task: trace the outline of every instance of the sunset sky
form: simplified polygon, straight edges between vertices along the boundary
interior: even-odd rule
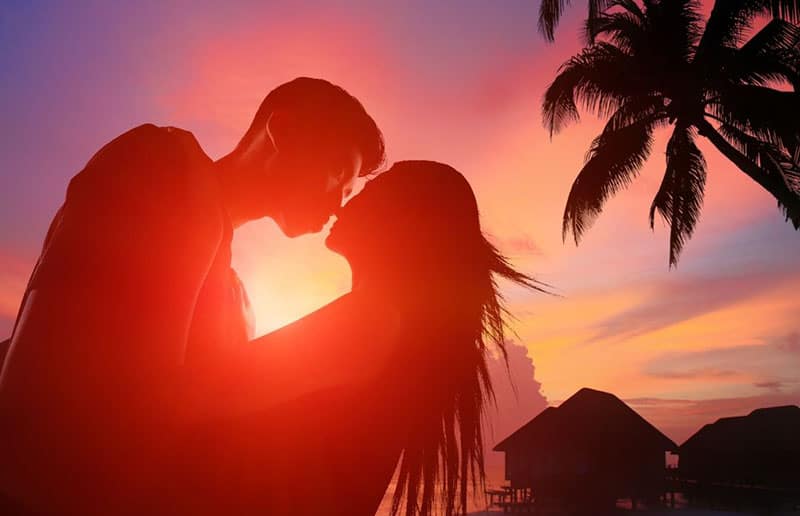
[[[556,287],[560,298],[507,289],[518,342],[528,349],[542,393],[553,403],[566,398],[583,385],[612,392],[626,400],[679,443],[703,424],[724,415],[741,415],[758,406],[800,403],[800,236],[783,219],[771,198],[706,144],[709,178],[702,218],[676,269],[668,269],[668,230],[660,220],[651,232],[647,212],[664,170],[663,134],[636,185],[613,200],[579,247],[561,240],[561,215],[569,187],[600,124],[590,115],[551,140],[541,124],[540,97],[560,64],[579,48],[577,26],[585,8],[575,7],[559,29],[555,44],[546,44],[536,30],[538,0],[361,2],[258,2],[236,3],[149,1],[127,2],[82,1],[67,9],[64,2],[2,2],[0,18],[0,338],[9,334],[21,295],[50,219],[63,200],[66,183],[106,141],[145,121],[191,130],[212,159],[222,156],[238,142],[262,98],[275,86],[301,74],[326,78],[346,88],[363,102],[385,132],[390,159],[433,159],[454,165],[470,180],[478,198],[484,228],[517,267]],[[330,301],[350,287],[346,262],[324,249],[321,235],[287,240],[268,219],[240,229],[234,242],[234,263],[255,305],[259,334],[274,329]]]

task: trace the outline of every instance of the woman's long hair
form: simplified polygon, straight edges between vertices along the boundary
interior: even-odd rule
[[[465,513],[469,490],[485,484],[482,423],[485,406],[495,400],[486,360],[491,353],[499,353],[505,361],[506,310],[497,283],[500,278],[544,293],[543,284],[514,269],[509,262],[485,237],[480,228],[477,204],[472,189],[461,174],[447,165],[424,161],[405,161],[374,181],[392,183],[385,188],[405,198],[404,220],[392,225],[395,241],[401,242],[406,275],[415,276],[416,301],[424,321],[408,346],[411,359],[406,366],[415,368],[419,385],[424,387],[402,454],[392,506],[392,514],[429,515],[436,507],[448,515]],[[404,236],[402,228],[411,228]]]

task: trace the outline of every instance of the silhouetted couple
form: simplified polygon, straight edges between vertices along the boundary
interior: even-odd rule
[[[0,407],[2,442],[0,490],[20,514],[146,514],[373,515],[399,463],[394,508],[408,514],[429,514],[436,499],[447,514],[463,511],[469,479],[483,476],[481,413],[492,392],[485,361],[493,348],[503,353],[503,310],[494,280],[499,276],[536,289],[535,281],[515,271],[482,234],[474,194],[463,176],[447,165],[424,161],[402,161],[369,181],[363,191],[340,209],[357,176],[373,175],[385,161],[383,135],[359,102],[342,89],[323,80],[300,78],[278,87],[267,96],[234,152],[215,162],[206,156],[191,133],[171,127],[139,126],[105,145],[70,182],[65,201],[54,218],[22,303],[2,372]],[[231,265],[232,230],[260,217],[271,217],[288,237],[319,231],[335,212],[338,218],[325,244],[348,260],[352,270],[352,291],[287,327],[253,340],[252,316],[247,295]]]

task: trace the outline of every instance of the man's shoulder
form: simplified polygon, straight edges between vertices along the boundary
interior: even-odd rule
[[[194,135],[190,131],[170,126],[161,127],[149,123],[137,126],[116,137],[105,145],[92,157],[87,166],[94,164],[109,158],[117,158],[121,155],[135,158],[151,160],[171,156],[201,162],[211,162],[210,158],[203,151]]]
[[[172,126],[157,126],[151,123],[146,123],[133,128],[119,136],[118,138],[122,138],[127,136],[154,139],[193,146],[199,147],[197,140],[192,132],[184,129]]]
[[[97,151],[84,167],[70,182],[67,193],[67,199],[86,195],[95,196],[99,190],[130,192],[131,196],[138,192],[155,192],[163,190],[166,195],[171,191],[175,193],[188,192],[199,188],[212,191],[215,181],[211,159],[204,152],[191,132],[173,127],[159,127],[152,124],[144,124],[133,128],[115,138]]]

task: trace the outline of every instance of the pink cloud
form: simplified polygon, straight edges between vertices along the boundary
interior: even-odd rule
[[[784,350],[791,353],[800,355],[800,332],[794,331],[780,339],[779,343],[779,347]]]
[[[541,391],[541,384],[535,379],[535,367],[527,349],[514,341],[508,341],[506,347],[508,354],[508,367],[499,356],[489,362],[489,372],[494,388],[497,406],[488,408],[485,441],[485,450],[489,480],[494,482],[502,480],[503,454],[491,451],[493,446],[546,408],[548,403]]]
[[[682,278],[674,276],[665,281],[642,286],[650,291],[645,300],[633,307],[595,324],[596,331],[587,342],[596,342],[608,339],[625,339],[647,334],[753,298],[783,284],[787,279],[787,272],[779,269],[759,270],[754,267],[750,270],[743,270],[733,274],[692,276]]]
[[[522,234],[504,239],[497,243],[497,244],[502,252],[512,257],[520,255],[526,255],[539,256],[543,254],[541,247],[535,242],[534,238],[526,234]]]

